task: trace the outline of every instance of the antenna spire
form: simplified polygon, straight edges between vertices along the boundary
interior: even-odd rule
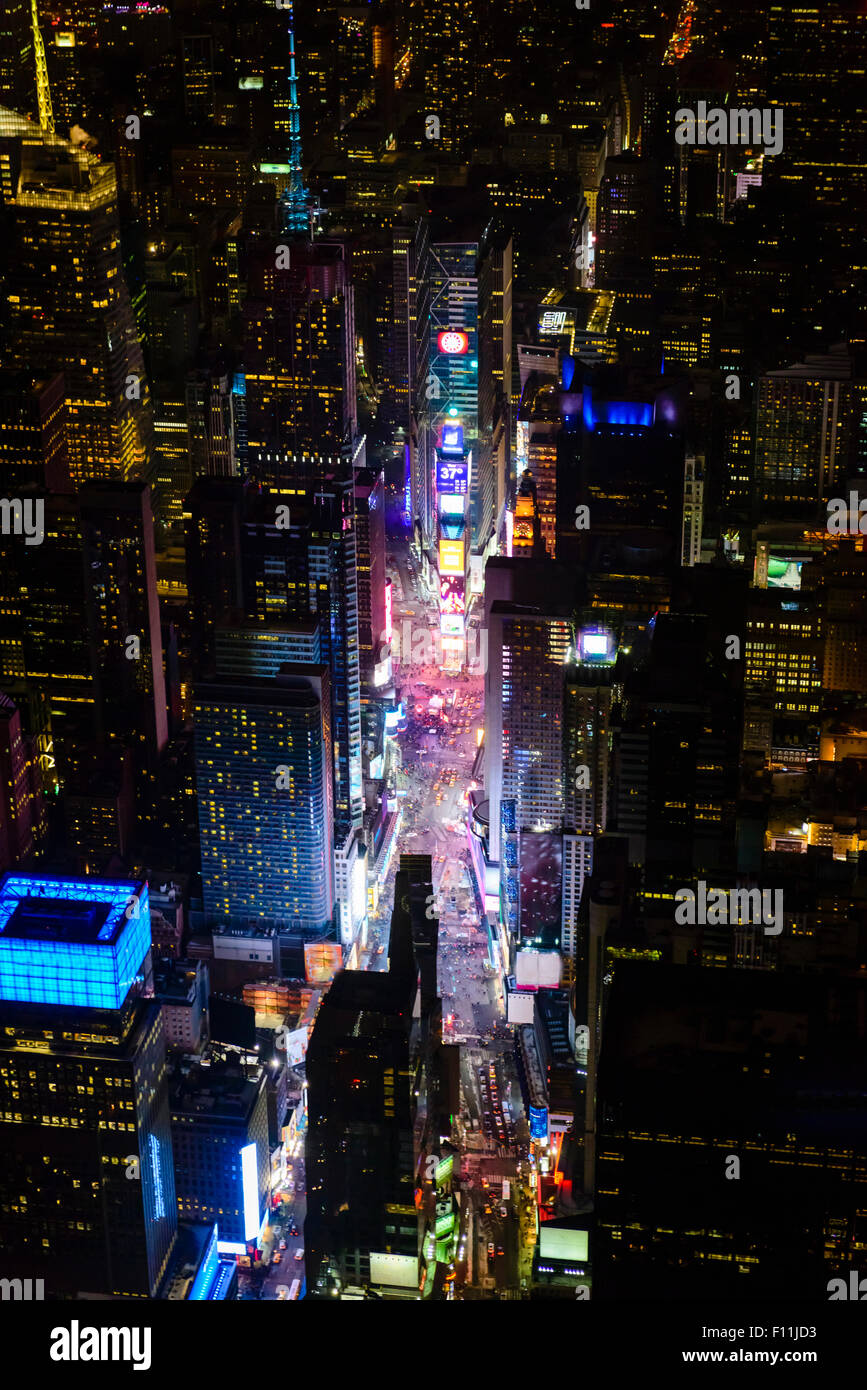
[[[45,52],[39,24],[38,9],[38,0],[31,0],[31,12],[39,120],[42,130],[53,136],[55,132],[55,128]]]

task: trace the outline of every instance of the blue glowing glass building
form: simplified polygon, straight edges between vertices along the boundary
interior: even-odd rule
[[[0,1244],[9,1267],[24,1276],[43,1278],[48,1297],[87,1295],[156,1297],[166,1276],[177,1230],[164,1033],[160,1005],[153,999],[150,978],[151,936],[146,882],[65,879],[7,874],[0,881],[0,1005],[4,1026],[0,1038]]]

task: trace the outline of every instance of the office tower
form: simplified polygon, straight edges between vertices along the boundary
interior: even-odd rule
[[[195,1061],[188,1069],[180,1067],[170,1079],[171,1132],[179,1216],[182,1220],[218,1222],[220,1240],[235,1253],[244,1253],[247,1241],[256,1241],[265,1214],[270,1183],[270,1164],[265,1073],[260,1067],[250,1079],[240,1066],[210,1059],[207,1066]]]
[[[587,626],[578,632],[576,658],[566,666],[564,697],[564,778],[565,794],[563,852],[563,884],[561,948],[565,985],[571,982],[576,955],[578,922],[584,885],[594,866],[594,847],[598,836],[604,833],[607,825],[610,772],[609,740],[615,646],[612,632]]]
[[[653,224],[655,210],[653,168],[649,161],[642,160],[632,153],[608,157],[599,193],[597,218],[598,228],[598,242],[596,250],[596,284],[602,287],[621,288],[627,293],[638,285],[649,280]]]
[[[184,102],[184,113],[188,122],[195,124],[210,123],[214,118],[216,109],[215,92],[215,70],[214,37],[209,33],[189,33],[181,35],[181,64]]]
[[[204,908],[209,921],[292,928],[313,934],[331,928],[333,916],[333,849],[332,734],[328,667],[286,665],[275,679],[249,679],[243,682],[201,682],[195,689],[194,721]]]
[[[864,987],[861,981],[754,970],[705,971],[625,962],[617,969],[607,1009],[599,1073],[594,1298],[693,1299],[777,1299],[795,1275],[800,1297],[821,1302],[828,1298],[828,1280],[858,1266],[864,1183],[865,1140],[855,1112],[838,1101],[865,1060]]]
[[[5,694],[0,693],[0,873],[19,866],[28,860],[45,834],[45,816],[42,800],[41,778],[34,743],[23,734],[19,710]]]
[[[12,111],[30,112],[35,106],[35,93],[30,6],[27,0],[8,0],[0,20],[0,103]]]
[[[80,491],[86,608],[97,695],[95,727],[97,736],[106,741],[131,741],[136,748],[136,771],[140,776],[147,767],[151,777],[168,737],[166,700],[154,547],[154,530],[149,487],[141,482],[120,483],[92,482]]]
[[[344,247],[333,242],[292,243],[285,268],[277,239],[260,238],[250,257],[249,295],[244,304],[244,367],[246,382],[247,460],[249,475],[264,484],[277,488],[319,481],[315,458],[354,443],[357,427],[356,409],[354,293]]]
[[[359,672],[361,681],[370,688],[375,684],[376,666],[384,660],[383,651],[386,639],[385,503],[383,473],[364,468],[355,473],[354,491],[355,501]]]
[[[226,373],[198,370],[187,374],[185,390],[189,450],[190,458],[189,470],[191,482],[200,476],[230,477],[237,475],[233,403],[235,399],[231,387],[231,379]]]
[[[474,477],[473,518],[473,548],[483,554],[501,529],[508,485],[511,479],[511,435],[513,251],[511,236],[501,233],[493,236],[481,247],[478,271],[479,285],[479,335],[478,346],[479,380],[478,459]]]
[[[44,381],[22,371],[0,370],[0,486],[5,496],[17,496],[31,485],[46,491],[71,491],[71,485],[67,471],[64,433],[65,413],[64,379],[61,372]]]
[[[862,595],[867,587],[867,556],[855,549],[856,541],[840,540],[837,550],[823,557],[817,580],[818,593],[822,607],[822,630],[824,637],[824,661],[821,684],[823,691],[850,691],[862,694],[867,693],[867,633]]]
[[[533,374],[523,392],[518,414],[519,423],[523,426],[526,443],[526,466],[521,480],[524,496],[531,478],[541,540],[548,558],[556,559],[557,533],[557,496],[558,440],[563,424],[560,392],[544,376]],[[527,540],[521,529],[518,537],[522,541]]]
[[[619,716],[613,727],[613,782],[611,808],[618,832],[629,837],[630,863],[643,865],[647,892],[658,896],[666,887],[672,894],[678,887],[711,872],[732,873],[735,865],[735,815],[740,718],[739,663],[726,659],[722,644],[712,642],[708,619],[699,615],[661,613],[649,623],[650,651],[634,657],[633,669],[626,675]]]
[[[749,592],[744,647],[744,684],[748,693],[765,693],[771,698],[773,711],[773,755],[786,761],[790,757],[799,763],[818,755],[818,735],[817,718],[820,707],[824,653],[821,606],[816,593],[794,591],[784,588],[753,589]]]
[[[251,137],[245,132],[211,129],[198,131],[196,139],[174,145],[171,152],[172,189],[176,203],[181,207],[219,209],[239,215],[250,193],[252,180],[253,152]]]
[[[853,377],[853,363],[844,346],[820,356],[811,356],[791,367],[763,374],[758,380],[756,394],[754,506],[760,518],[812,518],[822,511],[822,504],[845,475],[858,400]]]
[[[865,18],[862,8],[850,0],[831,0],[826,4],[792,8],[781,2],[768,6],[767,72],[765,79],[768,102],[785,110],[785,142],[780,155],[771,162],[770,179],[792,181],[802,198],[805,193],[818,217],[822,235],[836,264],[846,266],[858,241],[858,227],[863,218],[867,190],[861,157],[866,132],[863,103],[851,101],[852,85],[858,83],[865,36]],[[815,92],[824,93],[819,110],[816,106]]]
[[[48,1296],[156,1297],[166,1272],[176,1235],[177,1219],[171,1149],[164,1035],[160,1007],[150,996],[150,934],[147,887],[144,882],[102,882],[91,879],[48,879],[6,875],[0,883],[0,984],[4,1023],[0,1076],[2,1155],[0,1162],[0,1240],[9,1266],[22,1276],[44,1277]]]
[[[490,802],[492,859],[499,860],[500,800],[504,798],[515,800],[519,830],[528,834],[560,836],[564,824],[563,710],[565,663],[567,653],[574,645],[574,634],[567,606],[502,602],[493,602],[488,615],[488,667],[485,677],[485,784]]]
[[[700,562],[704,512],[704,457],[689,456],[685,459],[684,476],[683,521],[681,559],[683,565],[692,566]]]
[[[70,473],[77,487],[89,479],[149,480],[152,466],[152,421],[149,389],[121,257],[115,169],[83,148],[44,134],[21,139],[21,172],[11,207],[11,257],[7,282],[6,364],[44,376],[64,371],[66,391],[65,435]]]
[[[244,485],[238,480],[215,480],[199,478],[184,505],[186,568],[192,623],[192,657],[194,674],[199,677],[213,669],[214,629],[225,613],[240,608],[243,591],[241,569],[241,530],[243,511]]]
[[[307,1050],[308,1130],[306,1151],[307,1215],[304,1228],[308,1294],[320,1298],[343,1286],[403,1285],[405,1296],[417,1296],[419,1281],[419,1223],[414,1198],[413,1106],[410,1037],[418,971],[414,959],[407,912],[390,945],[389,970],[385,972],[340,971],[322,1001]]]
[[[428,273],[429,229],[424,210],[417,201],[402,205],[392,233],[392,308],[393,318],[387,378],[391,426],[396,442],[404,444],[406,452],[406,520],[412,527],[418,522],[423,545],[431,545],[434,535],[434,506],[429,455],[430,425],[429,416],[436,383],[430,375],[430,282]]]
[[[435,13],[423,7],[410,7],[409,18],[412,53],[418,55],[419,70],[424,81],[424,115],[435,114],[439,122],[439,132],[435,142],[431,141],[438,155],[458,157],[472,128],[471,123],[475,105],[479,28],[477,15],[467,0],[445,0]]]
[[[440,440],[444,425],[456,423],[462,427],[468,449],[475,455],[477,448],[479,397],[479,294],[477,272],[480,233],[465,241],[436,240],[432,231],[429,261],[430,296],[430,355],[428,384],[425,391],[429,402],[431,441]]]
[[[276,622],[266,627],[247,622],[219,624],[215,630],[214,670],[219,679],[243,680],[250,676],[258,678],[275,678],[286,663],[321,665],[321,644],[319,623],[316,618],[300,619],[284,624]]]
[[[355,507],[352,482],[334,476],[336,460],[319,458],[313,462],[324,480],[315,493],[264,494],[248,488],[249,511],[242,528],[243,609],[250,619],[261,623],[290,622],[315,615],[319,617],[322,660],[330,667],[331,723],[334,746],[334,811],[337,842],[362,822],[361,734],[355,524]],[[288,507],[288,518],[277,511],[282,505]]]

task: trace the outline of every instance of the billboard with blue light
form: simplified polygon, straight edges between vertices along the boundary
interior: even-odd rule
[[[530,1133],[531,1139],[537,1141],[547,1141],[548,1135],[548,1107],[539,1107],[529,1106]]]
[[[0,1000],[87,1008],[120,1009],[132,987],[152,942],[147,887],[144,881],[103,882],[91,879],[52,879],[8,874],[0,882]]]

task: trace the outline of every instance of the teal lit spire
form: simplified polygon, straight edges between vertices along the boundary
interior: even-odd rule
[[[280,229],[283,234],[299,236],[309,234],[309,197],[303,183],[301,157],[300,110],[298,101],[293,7],[290,3],[280,6],[288,11],[289,36],[289,146],[288,150],[289,180],[280,197]]]

